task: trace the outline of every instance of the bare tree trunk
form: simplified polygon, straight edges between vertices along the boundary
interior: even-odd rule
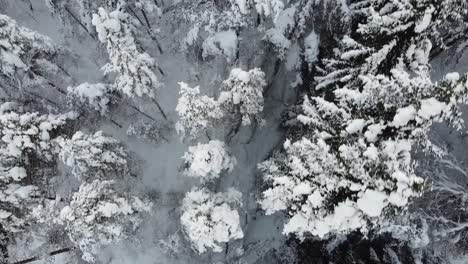
[[[168,119],[164,111],[160,105],[156,100],[157,99],[152,98],[152,100],[156,105],[159,110],[163,116],[165,120],[169,120]]]
[[[150,26],[146,16],[143,10],[142,11],[147,23],[147,25],[145,24],[132,8],[128,5],[127,6],[128,8],[133,15],[139,22],[140,24],[144,26],[147,32],[147,33],[154,42],[155,42],[158,49],[161,54],[163,54],[163,51],[160,45],[160,44],[154,35],[154,34]]]
[[[91,34],[83,23],[68,9],[69,8],[65,6],[64,8],[66,12],[70,14],[70,15],[84,30],[89,34],[92,39],[96,40],[95,36]]]
[[[156,122],[156,119],[145,113],[140,110],[140,109],[133,105],[113,95],[110,95],[112,98],[117,100],[123,103],[128,107],[133,109],[144,116]]]
[[[148,27],[149,28],[151,29],[151,25],[150,24],[147,16],[145,11],[143,10],[141,10],[142,13]]]
[[[124,127],[123,126],[111,118],[108,120],[113,124],[120,128]]]
[[[55,102],[49,99],[34,93],[23,90],[22,92],[23,92],[30,95],[46,101],[58,107],[59,107],[58,103]]]
[[[75,249],[73,248],[75,247],[66,247],[68,248],[64,248],[48,253],[49,256],[53,256],[64,253],[69,252]],[[39,260],[40,260],[41,257],[39,256],[36,256],[23,260],[16,262],[11,263],[13,264],[24,264],[32,262]]]

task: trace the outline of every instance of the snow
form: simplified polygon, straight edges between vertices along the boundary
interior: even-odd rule
[[[104,8],[100,7],[98,13],[93,15],[92,23],[96,28],[100,42],[106,44],[106,48],[109,55],[110,62],[101,67],[105,74],[114,73],[116,74],[114,82],[116,89],[131,98],[147,96],[151,98],[155,98],[155,90],[159,89],[162,85],[154,71],[157,65],[154,59],[147,52],[142,52],[138,49],[134,35],[132,24],[128,14],[117,10],[108,13]]]
[[[322,206],[323,202],[325,199],[321,194],[319,190],[315,190],[312,194],[308,196],[308,201],[310,201],[312,207],[318,208]]]
[[[238,39],[235,30],[228,30],[226,31],[221,31],[216,33],[212,36],[206,39],[203,43],[203,57],[205,58],[211,55],[218,55],[223,54],[229,62],[234,61],[237,53],[238,45]]]
[[[417,22],[414,30],[416,33],[420,33],[424,31],[428,28],[432,21],[432,15],[435,10],[435,8],[431,5],[425,12],[425,13],[421,20]]]
[[[284,4],[282,0],[254,0],[255,7],[258,13],[266,17],[273,16],[273,20],[276,24],[279,15],[284,8]]]
[[[216,33],[215,36],[215,43],[219,43],[220,47],[223,51],[224,55],[225,55],[229,58],[234,59],[236,55],[238,45],[238,41],[236,33],[232,30],[227,30],[229,31],[224,31]]]
[[[117,213],[120,211],[119,206],[115,203],[111,203],[107,202],[102,204],[101,204],[97,210],[97,211],[101,213],[102,215],[103,216],[108,218]]]
[[[222,93],[217,101],[213,98],[209,97],[205,95],[201,96],[199,86],[192,88],[185,83],[179,82],[180,89],[179,93],[180,95],[175,110],[178,114],[180,118],[179,119],[175,126],[177,133],[182,134],[182,136],[188,135],[192,137],[199,136],[202,132],[206,132],[212,127],[215,120],[222,118],[224,114],[220,107],[219,103]]]
[[[372,143],[376,141],[377,141],[378,136],[382,133],[382,131],[384,128],[384,126],[380,124],[372,124],[367,127],[367,131],[364,134],[364,135],[368,141]]]
[[[374,160],[376,160],[378,157],[378,149],[372,144],[364,151],[363,155],[369,159]]]
[[[2,210],[0,210],[0,219],[5,219],[11,216],[12,214],[12,213]]]
[[[151,56],[157,59],[166,75],[160,79],[165,82],[165,88],[160,90],[161,103],[165,109],[173,110],[177,102],[178,82],[182,80],[199,85],[197,94],[207,94],[210,102],[231,100],[237,107],[242,101],[242,95],[218,91],[219,85],[232,67],[244,67],[249,68],[263,65],[266,79],[271,85],[265,94],[265,100],[262,111],[270,123],[264,128],[253,129],[249,127],[243,127],[230,143],[225,143],[232,155],[238,159],[238,165],[216,182],[220,191],[235,185],[244,195],[245,208],[248,221],[243,231],[245,240],[229,243],[229,249],[236,248],[239,243],[244,245],[245,254],[240,261],[253,264],[264,255],[264,251],[282,244],[282,238],[270,231],[282,226],[279,215],[266,217],[260,212],[256,212],[257,206],[254,198],[248,194],[258,192],[255,164],[269,157],[274,146],[281,143],[281,132],[277,127],[280,112],[285,104],[291,105],[294,103],[285,99],[294,92],[283,88],[288,85],[290,77],[281,66],[278,72],[272,78],[273,66],[271,53],[263,54],[255,53],[248,49],[239,50],[239,60],[228,63],[215,56],[206,61],[197,60],[196,65],[177,50],[172,49],[179,30],[161,27],[158,37],[166,54],[159,54],[149,42],[140,36],[138,40]],[[110,117],[123,125],[123,130],[115,127],[105,120],[100,120],[97,126],[120,140],[136,154],[137,158],[146,161],[141,166],[146,191],[158,194],[158,206],[142,233],[136,235],[141,242],[135,246],[130,241],[118,246],[113,245],[98,252],[101,257],[109,256],[109,263],[150,263],[157,259],[165,263],[210,263],[222,258],[223,254],[209,254],[197,258],[183,249],[174,258],[163,252],[152,242],[169,237],[179,227],[177,208],[180,197],[195,182],[183,176],[183,170],[178,170],[183,153],[191,146],[197,146],[192,142],[180,142],[173,132],[166,135],[168,141],[157,144],[149,144],[126,136],[127,121],[139,119],[139,115],[118,108]],[[311,230],[325,238],[329,232],[338,232],[364,226],[360,212],[352,202],[347,201],[338,205],[330,216],[323,221],[297,217],[297,221],[306,223],[304,232]],[[90,56],[87,50],[95,50],[95,45],[87,41],[77,51],[81,60],[76,65],[81,68],[75,85],[85,81],[96,83],[102,81],[94,63],[102,64],[102,58]],[[304,183],[295,188],[294,195],[299,199],[307,199],[311,206],[317,208],[326,200],[326,193],[319,190],[311,190],[309,185]],[[56,27],[68,33],[70,28],[62,28],[66,23],[61,23],[57,20],[48,27],[46,16],[43,10],[35,8],[39,3],[33,0],[34,8],[33,18],[38,20],[37,27],[42,30],[51,31]],[[270,190],[272,207],[279,211],[289,208],[289,201],[279,200],[286,194],[279,188]],[[237,46],[255,47],[262,44],[242,29],[237,40]],[[368,158],[367,162],[374,162],[383,151],[371,144],[363,145],[361,153]],[[209,138],[223,138],[222,130],[227,128],[220,126],[212,130],[200,128],[200,140],[205,143],[205,131],[209,131]],[[143,100],[132,102],[143,111],[155,116],[157,112],[151,104]],[[319,102],[327,117],[334,118],[340,115],[341,111],[323,103]],[[286,49],[293,46],[294,41],[283,38],[290,33],[286,26],[284,31],[277,31],[280,41],[286,41]],[[400,195],[391,193],[388,202],[402,205],[406,204]],[[271,8],[273,3],[283,3],[283,1],[265,1],[255,0],[248,3],[263,4]],[[169,8],[165,20],[157,21],[160,25],[176,19]],[[220,241],[225,240],[227,235],[223,227],[215,232]],[[168,111],[169,123],[176,122],[178,111]],[[369,141],[375,140],[379,133],[377,127],[374,132],[366,133]],[[401,114],[394,123],[404,124],[409,116]],[[75,36],[62,36],[73,45],[79,42]],[[217,40],[214,45],[224,57],[226,53]],[[178,109],[187,112],[192,112],[187,102]],[[297,184],[284,178],[278,178],[278,183]],[[227,225],[237,225],[234,214]],[[62,37],[54,32],[53,36],[58,44]],[[363,130],[365,126],[359,127],[350,130],[356,133]],[[225,208],[218,216],[227,215],[231,212]],[[31,16],[27,8],[17,9],[25,11],[23,16]],[[265,7],[263,15],[275,14]],[[295,162],[298,172],[303,173],[299,162]],[[239,221],[243,222],[244,215],[238,210]],[[280,26],[284,21],[277,16],[276,20]],[[95,131],[95,127],[82,125],[87,129]],[[333,185],[331,177],[326,177],[328,183]],[[116,31],[115,24],[106,26]],[[181,5],[188,1],[172,1]],[[82,61],[88,61],[94,66],[90,67]],[[30,23],[31,18],[24,18],[25,23]],[[23,138],[18,138],[19,144],[23,144]],[[330,134],[320,137],[330,139]],[[394,150],[395,154],[406,152]],[[395,178],[406,179],[399,176],[395,173]],[[169,205],[163,203],[169,198]],[[203,32],[198,38],[205,37]],[[71,45],[64,42],[68,49]],[[196,101],[189,98],[186,102]],[[242,46],[241,42],[250,42]],[[189,55],[196,54],[190,50]],[[350,125],[344,121],[343,126]],[[221,248],[224,242],[219,242]],[[173,191],[176,195],[170,196]],[[232,46],[228,50],[234,50]]]
[[[245,83],[249,83],[250,81],[250,76],[249,72],[243,71],[243,70],[239,68],[234,68],[236,69],[232,69],[230,74],[230,78],[236,79],[241,82]]]
[[[230,156],[226,150],[226,147],[224,143],[218,140],[212,140],[205,144],[198,143],[196,146],[191,146],[182,158],[185,162],[186,166],[185,174],[190,177],[199,177],[208,180],[218,178],[223,171],[231,172],[236,164],[236,159]]]
[[[240,198],[241,194],[237,191],[231,189],[226,193],[213,193],[205,189],[195,189],[187,193],[183,201],[182,209],[183,213],[181,217],[181,223],[194,249],[200,254],[204,253],[210,248],[215,252],[221,252],[223,247],[218,243],[226,243],[233,239],[239,239],[245,237],[240,226],[240,217],[235,207],[240,205]]]
[[[243,14],[247,14],[249,11],[248,7],[247,0],[235,0],[235,3],[236,1],[238,7],[239,7],[241,13]]]
[[[318,60],[319,50],[320,40],[320,36],[314,31],[313,31],[309,33],[309,34],[304,40],[304,54],[306,62],[308,62],[310,68],[312,64],[313,64]]]
[[[21,186],[14,190],[14,194],[20,198],[22,199],[26,199],[32,195],[32,193],[36,191],[37,189],[37,187],[30,185],[28,186]]]
[[[410,121],[415,119],[416,115],[416,110],[414,106],[411,105],[406,107],[398,109],[397,113],[394,117],[392,124],[396,127],[402,127],[407,125]]]
[[[295,22],[294,21],[294,17],[297,9],[293,6],[288,8],[284,9],[277,13],[275,20],[275,27],[267,30],[265,34],[265,39],[270,42],[274,45],[278,52],[278,56],[283,59],[285,58],[286,52],[291,46],[291,41],[285,36],[289,33],[288,31],[292,26]]]
[[[367,120],[361,119],[354,119],[348,124],[346,128],[346,132],[349,134],[359,133],[362,132],[362,131],[365,125],[366,121]]]
[[[265,73],[257,67],[248,71],[245,71],[239,68],[235,68],[231,70],[228,80],[227,78],[223,83],[223,91],[220,95],[218,101],[222,107],[231,112],[237,112],[241,115],[242,121],[242,125],[247,126],[255,122],[263,123],[263,119],[261,115],[263,111],[264,105],[263,91],[267,84],[265,80]]]
[[[62,209],[60,213],[60,219],[63,223],[70,239],[83,253],[82,258],[87,262],[95,262],[97,256],[101,247],[107,245],[126,239],[130,231],[125,225],[131,225],[134,229],[138,227],[141,222],[141,213],[150,211],[152,204],[148,202],[143,203],[136,197],[120,193],[114,188],[115,181],[108,181],[94,180],[89,183],[85,182],[81,184],[78,191],[73,194],[72,199],[69,204]]]
[[[449,73],[444,76],[444,80],[448,81],[448,82],[452,83],[456,82],[460,80],[460,74],[457,72],[451,72],[453,73]]]
[[[387,200],[388,196],[382,192],[369,189],[367,189],[364,193],[357,201],[357,207],[364,213],[370,217],[378,217],[381,215],[382,211],[386,206],[388,204]]]
[[[111,100],[105,96],[110,92],[111,88],[107,85],[102,83],[92,84],[86,82],[74,87],[68,87],[67,91],[73,96],[77,96],[82,102],[86,102],[93,106],[95,110],[100,111],[101,114],[105,114],[107,111],[107,106],[110,101]]]
[[[16,166],[12,168],[8,171],[10,177],[15,181],[19,181],[24,178],[27,177],[27,173],[25,168]]]
[[[312,188],[307,182],[303,182],[305,183],[301,183],[295,186],[292,191],[294,196],[299,196],[307,194],[310,194],[313,189]],[[315,197],[312,197],[312,199],[317,198],[317,194],[315,191],[314,194]],[[318,195],[320,195],[319,193]]]
[[[324,219],[309,219],[303,215],[299,214],[294,215],[285,225],[283,231],[284,234],[288,234],[293,233],[298,234],[301,238],[305,233],[310,233],[321,238],[326,238],[326,236],[333,232],[338,232],[344,230],[354,230],[359,229],[364,226],[364,222],[361,217],[359,211],[354,207],[350,201],[346,201],[338,204],[335,208],[334,212],[330,214]]]
[[[118,18],[121,14],[120,11],[115,11],[108,13],[106,12],[104,8],[100,8],[98,12],[98,14],[94,14],[92,20],[93,25],[95,25],[96,29],[96,33],[97,31],[99,39],[102,43],[107,41],[108,32],[109,30],[114,32],[115,33],[121,31],[121,26],[120,22]],[[101,19],[101,17],[105,18],[106,19]]]
[[[445,103],[441,102],[434,98],[430,98],[422,100],[421,101],[421,106],[417,113],[420,118],[427,120],[440,115],[446,110],[447,106]]]

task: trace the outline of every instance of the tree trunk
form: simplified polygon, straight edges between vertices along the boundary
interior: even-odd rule
[[[168,119],[164,111],[160,105],[156,100],[157,99],[152,98],[152,100],[156,105],[159,110],[163,116],[165,120],[169,120]]]
[[[70,15],[84,30],[89,34],[92,39],[96,40],[95,36],[91,34],[83,23],[68,9],[69,8],[65,6],[64,8],[66,12],[70,14]]]
[[[149,115],[141,111],[140,109],[133,105],[125,101],[124,100],[113,95],[110,95],[110,97],[123,103],[128,107],[133,109],[144,116],[152,120],[152,121],[156,121],[156,119]]]
[[[50,256],[53,256],[64,253],[69,252],[75,249],[73,248],[75,247],[66,247],[68,248],[64,248],[57,250],[53,251],[47,254]],[[13,264],[24,264],[32,262],[39,260],[40,260],[40,256],[36,256],[23,260],[16,262],[11,263]]]

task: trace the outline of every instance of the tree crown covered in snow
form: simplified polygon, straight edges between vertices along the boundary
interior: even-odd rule
[[[229,77],[223,83],[223,90],[220,95],[218,100],[223,107],[241,115],[242,125],[248,126],[254,122],[262,122],[261,114],[263,111],[264,105],[263,90],[266,86],[265,75],[258,67],[248,71],[244,71],[240,68],[236,68],[231,71]]]
[[[82,258],[88,262],[94,262],[96,254],[101,246],[116,242],[126,238],[129,234],[137,228],[141,221],[141,213],[149,212],[151,208],[152,204],[133,196],[119,194],[115,189],[113,181],[102,180],[95,180],[89,183],[83,183],[78,190],[73,196],[70,204],[63,208],[60,214],[60,218],[65,225],[66,230],[72,242],[78,246],[82,253]]]
[[[430,127],[434,121],[447,121],[458,129],[463,125],[459,104],[468,102],[468,84],[466,76],[461,77],[456,73],[449,74],[438,83],[432,82],[429,75],[429,58],[432,47],[429,35],[434,29],[433,6],[425,2],[419,4],[414,1],[358,1],[351,6],[351,13],[356,16],[356,31],[342,38],[334,55],[321,61],[317,68],[318,75],[315,79],[313,96],[305,96],[303,103],[303,113],[296,118],[309,132],[294,142],[286,141],[283,153],[260,165],[266,180],[272,187],[264,191],[260,203],[269,215],[278,211],[288,211],[288,220],[282,232],[296,234],[301,237],[307,234],[323,237],[331,233],[348,233],[357,229],[366,234],[370,227],[376,227],[388,216],[399,210],[406,208],[411,198],[419,196],[425,181],[414,173],[416,164],[411,152],[417,147],[427,150],[435,149],[428,138]],[[407,38],[399,38],[400,34],[407,34]]]
[[[240,225],[240,219],[239,214],[236,208],[241,205],[241,193],[233,189],[225,193],[215,193],[203,188],[201,189],[194,189],[187,193],[182,203],[182,211],[181,222],[183,229],[193,248],[200,254],[206,252],[209,248],[216,252],[221,252],[222,250],[220,243],[226,243],[234,239],[241,239],[244,235]]]
[[[15,104],[11,103],[5,103],[1,106],[0,117],[0,158],[1,162],[0,175],[0,223],[4,228],[10,232],[21,231],[23,226],[30,218],[30,210],[39,202],[44,181],[40,171],[47,168],[49,163],[54,163],[54,156],[56,151],[52,141],[56,131],[65,125],[67,121],[75,118],[76,114],[72,113],[60,115],[41,115],[37,112],[33,113],[27,112],[22,113],[15,112]],[[39,196],[39,200],[34,198]]]
[[[0,68],[2,73],[12,78],[18,69],[26,70],[34,65],[29,65],[29,63],[42,56],[55,54],[56,50],[50,39],[26,28],[20,26],[12,19],[5,15],[0,15]]]
[[[208,180],[218,178],[222,172],[226,171],[231,172],[237,160],[229,154],[224,143],[218,140],[211,140],[205,144],[198,143],[198,145],[189,147],[188,151],[182,157],[185,163],[186,168],[184,172],[188,177],[200,177],[201,179]]]
[[[76,99],[84,105],[86,105],[81,107],[91,106],[94,110],[99,112],[101,115],[105,115],[108,111],[109,103],[111,102],[110,95],[112,91],[112,86],[105,84],[101,83],[91,84],[86,82],[74,87],[68,87],[67,92],[68,90],[69,101],[73,103]]]
[[[200,95],[200,90],[198,86],[193,88],[189,87],[186,83],[180,82],[179,85],[180,87],[178,103],[176,109],[179,115],[179,120],[176,124],[176,128],[177,132],[183,135],[189,135],[190,137],[194,137],[198,136],[212,126],[213,122],[223,117],[223,113],[220,108],[219,103],[214,99],[205,95]]]
[[[74,176],[81,179],[106,178],[111,178],[111,175],[119,177],[127,175],[129,170],[127,160],[127,154],[117,140],[113,138],[104,135],[103,131],[99,131],[94,134],[88,135],[78,130],[70,139],[58,138],[57,141],[60,147],[59,155],[66,166],[70,167]]]
[[[96,30],[100,41],[106,45],[109,56],[111,62],[107,64],[103,67],[104,72],[108,73],[112,72],[116,73],[115,84],[115,88],[130,97],[140,97],[147,96],[154,98],[156,89],[160,88],[162,84],[159,82],[158,78],[154,72],[156,65],[154,59],[148,54],[138,50],[132,31],[132,21],[128,14],[119,10],[108,12],[103,8],[99,8],[98,13],[93,15],[92,23],[96,26]]]

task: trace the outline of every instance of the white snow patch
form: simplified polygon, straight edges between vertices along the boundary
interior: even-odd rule
[[[398,127],[402,127],[408,124],[409,121],[413,120],[416,116],[416,110],[414,106],[412,105],[405,107],[397,110],[397,114],[394,117],[393,121],[393,125],[398,128]]]
[[[309,67],[318,60],[319,51],[320,39],[319,35],[313,31],[304,39],[304,49],[305,47],[304,54],[305,60],[309,63]]]
[[[351,121],[346,128],[346,132],[349,134],[353,134],[356,133],[361,132],[365,125],[365,120],[363,119],[355,119]]]
[[[387,195],[381,192],[369,189],[367,189],[364,193],[362,197],[357,200],[357,205],[360,210],[370,217],[376,217],[380,216],[383,209],[388,203],[387,200]]]
[[[424,119],[428,120],[432,118],[441,114],[445,110],[447,106],[445,103],[441,102],[434,98],[431,98],[427,99],[421,100],[421,107],[418,112],[418,116]]]

